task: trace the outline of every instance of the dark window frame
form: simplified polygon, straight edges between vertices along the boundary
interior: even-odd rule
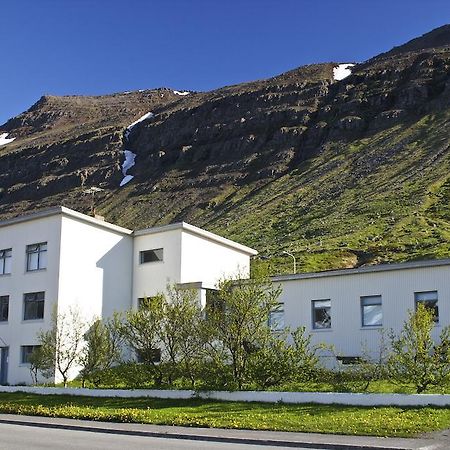
[[[368,328],[381,327],[383,326],[383,318],[382,299],[382,295],[368,295],[364,296],[361,296],[360,299],[361,322],[361,326],[364,328]],[[381,323],[379,324],[372,324],[374,325],[366,324],[364,321],[365,316],[364,315],[364,308],[367,306],[377,306],[375,305],[379,305],[381,309]],[[364,304],[364,301],[370,299],[379,299],[379,303],[374,301],[373,303]]]
[[[0,275],[6,275],[11,273],[11,271],[7,272],[6,271],[6,260],[12,258],[12,248],[6,248],[0,250]]]
[[[420,303],[424,304],[427,309],[432,309],[434,321],[437,325],[439,322],[439,297],[438,290],[430,290],[428,291],[415,291],[414,293],[415,311],[417,311],[418,304]],[[417,299],[422,294],[430,294],[435,293],[437,297],[434,299]],[[435,303],[431,306],[426,304]]]
[[[0,322],[8,322],[9,318],[9,295],[4,295],[0,296]]]
[[[312,312],[312,329],[315,330],[328,330],[332,329],[332,325],[331,304],[331,299],[318,299],[316,300],[312,300],[311,304]],[[329,325],[327,326],[317,326],[318,321],[316,319],[316,312],[320,311],[321,310],[326,310],[325,313],[327,313],[329,318]],[[322,302],[329,302],[329,306],[316,306],[316,304],[320,303],[324,303]]]
[[[43,266],[43,253],[47,257],[47,247],[47,242],[39,242],[41,243],[30,244],[26,246],[26,271],[29,272],[40,270],[43,270],[47,268],[47,259],[45,257],[45,266]],[[37,268],[31,268],[31,256],[37,254]]]
[[[23,299],[23,321],[34,320],[44,320],[45,302],[45,292],[43,291],[37,292],[25,293]],[[35,314],[31,314],[32,310],[35,309]]]
[[[20,364],[30,364],[29,357],[35,349],[40,347],[40,345],[24,345],[20,346]]]
[[[153,249],[143,250],[139,252],[139,263],[142,264],[158,262],[164,262],[164,249],[162,248],[155,248]]]

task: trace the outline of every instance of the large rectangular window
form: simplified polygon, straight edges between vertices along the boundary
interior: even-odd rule
[[[28,293],[24,294],[24,311],[23,320],[38,320],[44,318],[44,312],[45,292],[36,292],[34,293]]]
[[[326,329],[331,328],[331,300],[327,299],[328,300],[316,300],[312,301],[312,324],[314,329]]]
[[[9,274],[11,273],[12,250],[11,248],[10,248],[8,249],[4,249],[0,250],[0,275]]]
[[[159,248],[157,249],[145,250],[140,252],[140,255],[139,260],[141,264],[150,262],[154,262],[163,261],[163,248]]]
[[[419,303],[422,303],[426,308],[430,309],[433,313],[434,320],[437,324],[439,321],[438,294],[438,291],[427,291],[423,292],[414,292],[416,310]]]
[[[279,304],[275,306],[269,314],[268,320],[268,324],[271,330],[274,331],[280,331],[284,330],[285,326],[284,315],[284,305],[283,303],[279,303]]]
[[[21,364],[29,364],[30,362],[30,357],[34,350],[40,347],[39,345],[24,345],[26,346],[21,346]]]
[[[45,269],[47,266],[47,242],[42,242],[44,243],[40,243],[29,245],[27,245],[26,249],[27,263],[26,267],[27,271],[31,271]]]
[[[382,297],[378,295],[376,296],[364,296],[360,298],[361,304],[361,311],[362,327],[369,327],[382,326]]]
[[[0,322],[4,322],[8,321],[9,311],[9,296],[0,296]]]

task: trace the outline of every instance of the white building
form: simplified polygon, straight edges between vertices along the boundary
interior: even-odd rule
[[[364,348],[376,355],[381,335],[380,331],[392,329],[399,332],[408,315],[408,311],[414,311],[418,302],[425,302],[426,306],[433,308],[436,315],[435,338],[437,338],[443,326],[450,325],[450,259],[444,259],[369,266],[353,269],[332,270],[323,272],[276,276],[272,280],[282,286],[279,309],[274,314],[274,322],[295,328],[302,325],[312,335],[312,344],[324,343],[332,345],[344,363],[349,362],[361,355]]]
[[[27,359],[37,341],[38,331],[49,327],[52,310],[63,313],[75,305],[81,310],[88,323],[99,317],[108,317],[115,311],[123,311],[138,305],[139,299],[155,295],[174,283],[197,290],[200,303],[205,305],[207,289],[213,289],[221,278],[239,275],[245,277],[249,275],[250,257],[257,254],[255,250],[190,225],[181,223],[135,231],[123,228],[62,207],[58,207],[26,216],[0,222],[0,383],[27,383],[31,381]],[[345,363],[361,355],[362,346],[376,352],[382,328],[399,331],[410,310],[414,310],[418,302],[424,302],[435,310],[436,319],[435,338],[443,326],[450,325],[450,259],[370,266],[359,268],[273,277],[273,281],[282,287],[279,306],[268,318],[273,328],[289,326],[293,329],[303,325],[315,344],[322,343],[332,344]],[[336,360],[330,357],[330,364]]]
[[[250,257],[258,252],[252,249],[185,223],[180,223],[137,231],[126,229],[63,207],[59,207],[0,222],[0,383],[29,383],[31,379],[27,359],[37,342],[37,333],[50,325],[52,311],[55,307],[58,313],[63,313],[75,304],[82,313],[87,322],[99,317],[108,317],[115,311],[122,311],[136,306],[139,298],[149,297],[163,291],[168,284],[183,283],[198,289],[200,300],[204,303],[206,290],[214,287],[221,278],[239,275],[249,276]]]

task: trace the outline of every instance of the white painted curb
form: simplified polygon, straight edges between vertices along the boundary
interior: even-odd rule
[[[147,390],[143,389],[127,390],[73,388],[39,387],[31,386],[0,386],[0,393],[21,392],[45,395],[74,395],[79,396],[133,398],[143,397],[167,399],[182,399],[197,398],[230,401],[257,402],[275,403],[280,402],[294,404],[310,403],[327,404],[336,404],[360,406],[423,406],[427,405],[438,406],[450,406],[450,394],[380,394],[358,393],[308,392],[249,391],[204,391],[198,392],[191,390]]]

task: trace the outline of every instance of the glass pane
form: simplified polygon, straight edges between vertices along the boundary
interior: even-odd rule
[[[382,301],[381,298],[381,296],[363,296],[365,297],[361,297],[361,303],[363,306],[366,305],[381,305]]]
[[[36,253],[29,253],[28,255],[27,266],[27,270],[29,271],[38,269],[38,254]]]
[[[415,300],[418,301],[437,300],[438,298],[438,296],[437,291],[429,291],[427,292],[416,292],[415,295]]]
[[[330,308],[331,306],[331,300],[318,300],[320,301],[315,301],[313,302],[314,308]]]
[[[3,272],[1,273],[7,274],[11,273],[12,259],[13,258],[9,257],[5,259],[4,262]],[[1,267],[1,262],[0,265]]]
[[[47,251],[44,251],[39,253],[39,269],[43,269],[47,267]]]
[[[269,315],[269,327],[274,331],[279,331],[283,330],[285,326],[284,319],[284,311],[272,311]]]
[[[330,328],[331,326],[331,319],[330,308],[315,308],[314,313],[314,328]]]
[[[363,326],[382,326],[382,309],[381,305],[368,305],[363,307]]]

